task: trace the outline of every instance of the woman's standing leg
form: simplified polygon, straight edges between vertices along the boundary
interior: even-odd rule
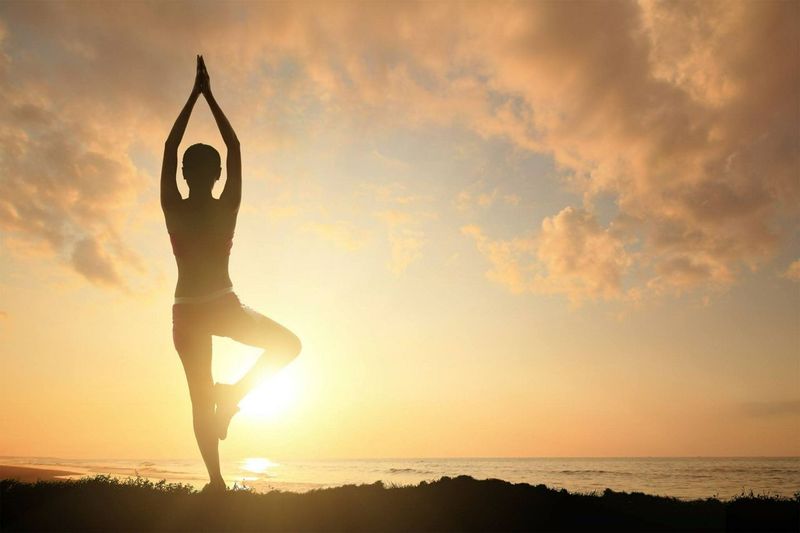
[[[224,488],[225,484],[220,469],[218,445],[219,441],[215,421],[215,410],[214,387],[212,375],[212,343],[211,334],[205,331],[188,316],[175,316],[174,335],[175,346],[182,361],[188,384],[192,407],[194,433],[212,485]]]

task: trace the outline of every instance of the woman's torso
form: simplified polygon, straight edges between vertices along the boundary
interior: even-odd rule
[[[229,257],[238,211],[223,202],[212,198],[207,200],[195,201],[188,199],[182,200],[173,208],[165,211],[166,223],[178,267],[178,279],[175,292],[175,297],[195,297],[204,296],[232,286],[228,270]]]

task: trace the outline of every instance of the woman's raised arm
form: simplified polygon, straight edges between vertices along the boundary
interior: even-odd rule
[[[194,85],[187,101],[176,120],[165,143],[161,175],[161,201],[162,209],[167,210],[182,199],[176,183],[177,163],[177,151],[184,134],[192,111],[198,97],[202,92],[203,77],[201,73],[201,65],[200,56],[197,58],[197,72]]]
[[[199,65],[201,80],[201,89],[209,105],[227,149],[226,169],[227,178],[224,190],[221,194],[220,199],[230,204],[233,208],[238,209],[241,201],[241,154],[239,141],[231,125],[216,101],[211,91],[209,77],[202,56],[199,56]]]

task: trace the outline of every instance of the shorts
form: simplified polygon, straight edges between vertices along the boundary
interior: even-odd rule
[[[235,293],[228,292],[211,300],[200,303],[177,303],[173,305],[173,339],[176,350],[182,359],[200,352],[211,354],[211,336],[226,337],[251,346],[266,348],[275,330],[277,324],[265,316],[242,304]]]

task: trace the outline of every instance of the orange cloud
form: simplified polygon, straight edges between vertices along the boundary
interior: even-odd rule
[[[584,297],[614,298],[620,296],[622,289],[622,278],[632,261],[622,242],[608,230],[601,227],[594,216],[587,211],[567,207],[556,216],[544,219],[538,249],[539,260],[546,266],[547,274],[542,279],[551,292],[562,292],[568,294],[573,301],[579,301]]]
[[[396,275],[402,274],[408,267],[422,256],[422,249],[426,241],[424,232],[418,226],[419,221],[416,216],[408,212],[394,210],[380,211],[374,215],[385,222],[391,250],[391,259],[389,263],[390,270]]]
[[[573,303],[579,303],[586,299],[618,299],[624,297],[623,278],[632,262],[632,256],[625,251],[623,243],[611,232],[601,227],[594,216],[585,210],[568,207],[555,216],[543,220],[541,231],[536,237],[516,238],[506,241],[492,241],[476,226],[465,226],[461,232],[474,238],[479,251],[490,261],[492,268],[486,275],[490,279],[505,286],[514,292],[564,293]]]
[[[329,121],[356,121],[366,129],[439,126],[467,128],[484,137],[501,136],[521,148],[552,156],[569,185],[583,200],[543,220],[536,253],[548,290],[605,299],[621,291],[619,277],[635,269],[637,288],[658,293],[732,284],[742,268],[758,269],[783,243],[783,225],[797,220],[800,185],[795,172],[800,164],[800,82],[794,51],[800,27],[800,10],[790,2],[741,2],[663,3],[641,2],[498,3],[264,4],[95,4],[76,7],[70,4],[4,5],[2,52],[2,195],[0,221],[4,230],[48,243],[71,265],[76,243],[92,238],[102,252],[91,256],[106,277],[126,266],[114,250],[122,248],[123,220],[137,194],[145,189],[127,157],[129,147],[138,140],[157,150],[189,82],[180,66],[200,50],[218,59],[220,86],[246,86],[258,97],[238,99],[231,114],[245,118],[242,135],[261,145],[280,143],[331,123],[324,120],[307,121],[309,130],[294,132],[275,117],[292,116],[312,101]],[[618,211],[613,226],[600,227],[592,207],[600,194],[613,198]],[[604,263],[598,270],[566,259],[582,237]],[[418,256],[420,235],[398,234],[398,265]],[[55,176],[73,176],[84,175],[69,185]],[[108,174],[101,188],[93,176]]]
[[[769,401],[749,402],[740,404],[738,411],[750,416],[757,417],[800,416],[800,400],[778,400],[776,401]]]
[[[791,263],[790,265],[784,273],[783,277],[792,281],[800,282],[800,258]]]
[[[627,230],[611,264],[623,265],[632,260],[643,273],[640,287],[660,291],[731,284],[742,265],[754,269],[772,255],[783,235],[778,221],[787,216],[796,221],[800,184],[796,177],[800,139],[800,85],[793,50],[800,27],[800,10],[786,3],[623,3],[605,4],[575,2],[526,6],[516,17],[507,17],[483,42],[494,88],[522,98],[523,110],[502,124],[499,116],[485,118],[485,131],[508,136],[522,146],[552,154],[590,211],[597,194],[611,194],[619,209],[617,231]],[[613,284],[595,285],[598,273],[555,269],[552,280],[570,295],[578,287],[608,295]]]
[[[344,221],[339,221],[331,223],[324,223],[316,222],[308,223],[303,226],[303,230],[310,232],[346,250],[353,251],[360,249],[365,243],[367,239],[366,233],[358,229],[351,223]]]
[[[521,293],[536,289],[537,269],[534,261],[536,250],[536,244],[534,239],[518,237],[508,241],[493,241],[484,234],[481,228],[475,225],[468,225],[461,228],[462,233],[471,237],[475,240],[478,249],[489,261],[492,267],[487,273],[487,277],[491,280],[505,286],[514,293]]]
[[[6,235],[15,237],[17,242],[34,251],[43,243],[55,254],[90,280],[112,285],[122,284],[118,271],[120,263],[138,267],[137,255],[130,251],[119,235],[126,213],[136,199],[138,173],[128,158],[124,146],[103,138],[92,130],[92,121],[80,119],[59,111],[46,94],[31,86],[10,87],[4,84],[0,89],[0,97],[5,102],[0,109],[0,119],[4,124],[0,129],[0,227]]]

